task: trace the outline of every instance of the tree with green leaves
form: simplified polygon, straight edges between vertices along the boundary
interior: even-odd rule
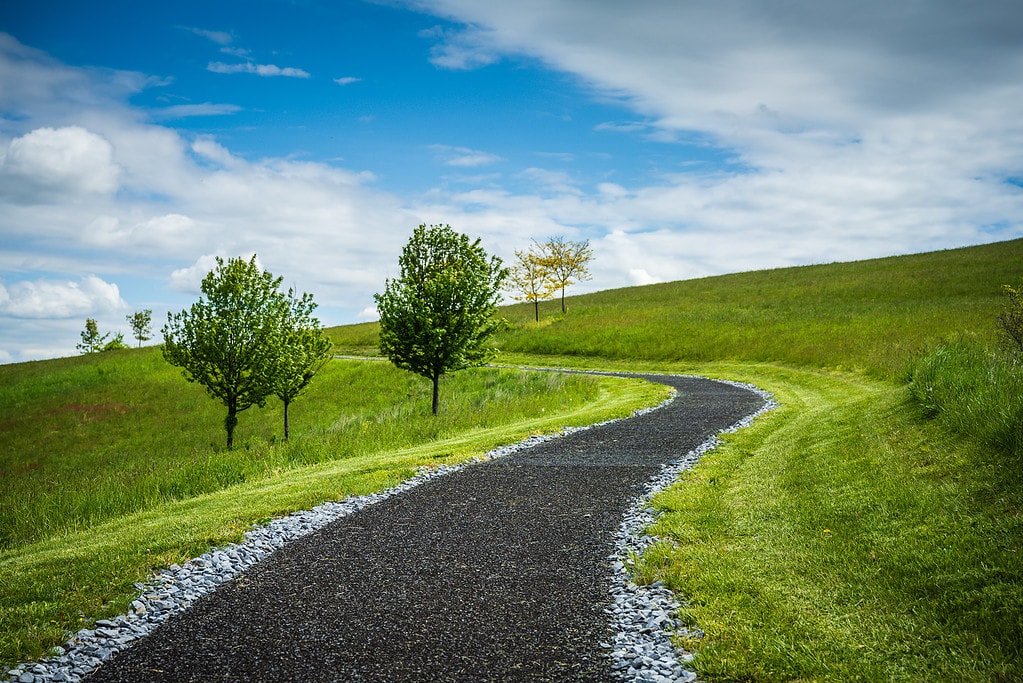
[[[126,316],[127,321],[131,327],[133,332],[134,338],[138,340],[138,346],[141,347],[141,343],[152,338],[151,329],[152,313],[152,309],[146,309]]]
[[[129,349],[128,345],[124,343],[124,338],[123,333],[118,332],[112,339],[104,344],[100,350],[104,352],[108,351],[123,350]]]
[[[227,409],[225,424],[228,450],[233,447],[233,437],[239,413],[255,405],[262,406],[273,391],[269,369],[274,367],[281,346],[280,337],[288,307],[284,294],[278,289],[282,280],[261,269],[254,254],[250,261],[239,258],[224,260],[217,256],[217,267],[202,280],[200,300],[188,310],[169,314],[167,323],[162,329],[164,340],[163,355],[171,364],[182,368],[186,379],[204,386],[211,397],[221,400]]]
[[[548,261],[535,243],[528,251],[517,250],[515,254],[517,262],[509,269],[508,286],[512,293],[512,298],[518,301],[531,302],[534,306],[535,321],[539,323],[539,301],[552,299],[557,287],[553,281]]]
[[[439,405],[439,381],[442,374],[485,364],[495,354],[489,340],[505,323],[495,318],[503,283],[507,275],[500,258],[488,255],[480,245],[481,240],[470,241],[469,237],[455,231],[448,225],[418,226],[399,257],[400,274],[398,278],[386,280],[384,293],[374,294],[380,319],[380,349],[397,367],[414,372],[433,382],[432,411],[436,416]]]
[[[98,352],[103,350],[105,341],[110,335],[110,333],[101,335],[98,328],[98,324],[96,320],[92,318],[87,318],[85,328],[80,334],[82,341],[75,346],[82,354]]]
[[[593,256],[588,239],[581,242],[567,241],[561,236],[550,237],[543,245],[538,245],[549,270],[555,287],[561,289],[561,303],[562,313],[566,313],[565,294],[565,288],[580,281],[591,279],[587,264],[592,260]]]
[[[287,294],[287,305],[278,334],[274,341],[276,348],[273,365],[270,369],[272,391],[283,403],[285,441],[290,438],[289,409],[290,403],[305,390],[315,375],[331,357],[333,346],[330,340],[326,337],[318,319],[311,315],[317,306],[310,294],[305,293],[299,298],[290,288]]]

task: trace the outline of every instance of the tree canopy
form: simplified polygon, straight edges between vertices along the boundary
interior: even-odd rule
[[[558,286],[553,282],[549,263],[536,243],[527,251],[517,250],[515,254],[517,261],[510,269],[507,284],[512,293],[511,297],[517,301],[529,302],[534,305],[535,320],[539,323],[539,301],[551,299]]]
[[[297,298],[293,290],[288,290],[287,304],[276,341],[277,349],[271,370],[271,387],[273,392],[283,403],[285,440],[290,438],[289,409],[290,403],[305,390],[314,376],[330,358],[333,346],[330,340],[325,336],[318,320],[312,314],[317,306],[309,293]]]
[[[268,396],[276,393],[288,404],[305,388],[328,351],[330,342],[323,338],[319,323],[311,314],[315,306],[310,295],[295,296],[292,290],[285,294],[279,290],[282,279],[262,270],[254,256],[248,261],[235,257],[226,262],[218,256],[216,268],[205,276],[201,286],[202,296],[189,310],[168,316],[168,322],[162,330],[165,342],[163,353],[168,362],[183,369],[186,379],[201,384],[212,397],[222,401],[227,409],[225,421],[228,448],[233,447],[233,437],[239,413],[255,405],[263,406]]]
[[[135,312],[125,317],[131,327],[135,338],[138,342],[140,348],[142,341],[148,341],[151,337],[151,327],[152,309],[147,309]]]
[[[437,415],[439,403],[439,381],[442,374],[485,364],[495,353],[488,342],[504,322],[494,318],[503,282],[507,275],[500,258],[488,255],[480,244],[481,240],[470,241],[469,237],[454,230],[448,225],[420,225],[414,231],[399,260],[400,276],[386,281],[384,293],[374,294],[380,319],[380,349],[397,367],[411,371],[433,382],[432,411]]]
[[[80,333],[81,342],[75,346],[83,354],[98,352],[103,349],[105,341],[110,335],[110,333],[100,335],[97,321],[92,318],[87,318],[84,330]]]
[[[544,260],[549,270],[551,280],[555,287],[561,289],[561,303],[562,313],[566,313],[565,296],[565,288],[580,281],[587,280],[591,278],[587,265],[592,259],[593,255],[588,239],[580,242],[568,241],[560,236],[550,237],[544,244],[540,245]]]

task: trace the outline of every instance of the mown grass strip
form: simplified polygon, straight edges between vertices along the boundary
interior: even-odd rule
[[[218,491],[164,503],[79,530],[73,529],[0,553],[0,660],[8,665],[40,656],[50,647],[61,643],[67,635],[93,620],[123,612],[134,593],[133,583],[144,579],[153,570],[200,554],[212,547],[239,540],[248,526],[273,516],[314,506],[320,502],[382,490],[412,475],[421,466],[460,462],[503,444],[513,443],[527,436],[629,415],[636,409],[658,403],[667,396],[667,388],[633,380],[594,378],[598,393],[585,403],[559,407],[556,393],[546,397],[546,407],[527,418],[512,419],[500,425],[466,427],[454,435],[406,448],[381,448],[373,452],[286,470],[256,481],[242,482]]]

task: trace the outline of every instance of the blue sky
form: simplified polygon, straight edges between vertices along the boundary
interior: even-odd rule
[[[579,292],[771,267],[856,259],[984,243],[1023,236],[1023,123],[1023,10],[1014,2],[828,2],[529,0],[508,4],[465,0],[176,2],[39,2],[4,3],[0,21],[0,363],[72,355],[87,316],[130,337],[126,314],[150,307],[157,332],[168,312],[189,306],[214,258],[257,254],[264,267],[317,298],[325,325],[373,319],[372,297],[394,273],[401,248],[418,223],[445,223],[474,236],[507,261],[533,240],[558,235],[591,242],[594,280],[574,288]]]

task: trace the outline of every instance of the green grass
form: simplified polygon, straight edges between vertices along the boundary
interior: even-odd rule
[[[108,353],[36,364],[0,366],[0,406],[4,435],[0,465],[6,475],[0,482],[0,549],[81,528],[115,516],[257,480],[306,465],[412,445],[450,436],[468,428],[478,429],[528,418],[554,406],[570,410],[597,397],[599,386],[582,378],[562,375],[483,370],[454,373],[444,379],[442,413],[437,419],[430,415],[430,384],[387,363],[330,362],[291,410],[297,437],[289,444],[278,443],[283,418],[279,401],[242,413],[238,434],[241,447],[224,451],[223,406],[208,397],[200,386],[184,382],[178,370],[164,362],[157,348],[134,352]]]
[[[1018,351],[1011,351],[1004,347],[988,347],[969,337],[965,337],[940,343],[913,361],[909,371],[911,393],[926,415],[936,419],[953,431],[975,438],[988,447],[1023,459],[1023,361]]]
[[[442,380],[441,416],[430,415],[430,383],[379,361],[333,361],[292,407],[292,441],[278,442],[282,418],[279,404],[242,413],[238,436],[243,446],[224,451],[223,408],[162,361],[158,350],[149,349],[0,367],[0,412],[5,436],[0,457],[0,516],[4,547],[0,551],[0,662],[8,664],[38,656],[90,621],[124,611],[134,592],[132,585],[155,569],[205,552],[208,548],[238,539],[252,523],[323,502],[386,488],[412,475],[419,466],[458,462],[530,435],[622,416],[663,399],[666,390],[639,382],[504,369],[481,369],[455,373]]]
[[[747,429],[729,436],[677,485],[653,501],[663,515],[652,531],[670,541],[645,554],[636,573],[639,581],[662,580],[685,599],[684,620],[706,631],[706,639],[682,643],[696,651],[695,668],[705,680],[840,681],[1020,680],[1023,674],[1023,478],[1019,460],[950,434],[920,416],[905,387],[852,376],[760,367],[705,367],[706,372],[753,381],[775,393],[783,405]]]
[[[569,298],[567,315],[561,316],[558,302],[543,302],[540,326],[533,323],[532,305],[522,304],[503,309],[513,327],[500,338],[500,347],[507,352],[669,362],[704,362],[726,360],[781,363],[803,367],[854,369],[879,378],[896,379],[904,373],[906,359],[950,335],[973,330],[987,339],[995,336],[993,317],[1003,304],[1002,285],[1023,281],[1023,239],[972,248],[877,260],[753,272],[607,291]]]
[[[1018,386],[988,352],[998,333],[993,317],[1002,307],[1001,285],[1023,282],[1023,240],[966,249],[860,262],[740,274],[571,297],[565,317],[545,302],[538,326],[528,304],[503,309],[512,327],[499,338],[505,364],[688,372],[753,382],[774,393],[783,406],[733,436],[654,503],[665,512],[655,531],[669,541],[643,556],[636,579],[663,579],[687,601],[684,618],[708,632],[704,640],[685,643],[698,651],[694,664],[704,680],[809,681],[1023,680],[1023,491],[1019,451],[976,428],[994,422],[986,410],[1019,401]],[[420,464],[460,459],[530,433],[601,419],[659,398],[638,384],[599,384],[597,400],[584,386],[577,404],[556,418],[542,417],[563,404],[554,394],[530,405],[537,380],[512,370],[464,376],[465,385],[445,384],[441,397],[475,420],[481,391],[493,396],[494,424],[456,423],[449,436],[424,432],[422,445],[386,447],[389,425],[404,424],[409,411],[428,412],[427,387],[414,377],[392,390],[381,378],[351,379],[347,367],[390,373],[385,363],[334,364],[317,390],[295,404],[294,421],[304,431],[296,444],[277,444],[279,410],[243,414],[239,435],[254,458],[226,469],[226,486],[195,495],[177,491],[127,511],[73,523],[49,521],[0,554],[0,661],[37,654],[84,621],[123,610],[133,582],[151,570],[236,538],[255,519],[395,483]],[[45,446],[73,438],[92,468],[121,455],[96,441],[116,430],[134,455],[148,448],[132,420],[157,419],[174,452],[221,470],[221,408],[153,359],[136,353],[125,366],[92,366],[93,358],[20,365],[17,383],[0,366],[0,418],[18,453],[41,443],[36,460],[4,450],[4,487],[9,467],[37,486],[56,485]],[[381,429],[381,449],[331,458],[345,446],[321,447],[339,430]],[[377,326],[367,324],[329,330],[342,353],[374,356]],[[114,377],[127,398],[102,393]],[[136,406],[160,406],[167,414],[153,419]],[[964,332],[975,346],[956,350]],[[36,425],[16,426],[31,413]],[[358,418],[347,415],[366,399]],[[177,450],[173,439],[192,439]]]

